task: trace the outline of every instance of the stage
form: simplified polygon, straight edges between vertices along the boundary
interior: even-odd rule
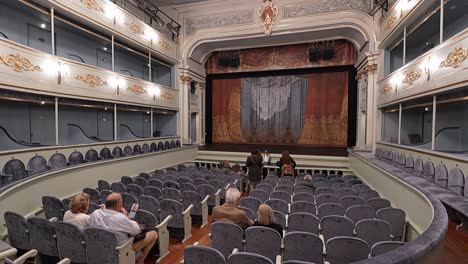
[[[325,147],[291,146],[266,145],[246,144],[208,144],[199,147],[200,152],[201,151],[232,152],[245,152],[250,153],[252,150],[259,149],[263,152],[266,150],[271,154],[281,154],[284,150],[288,150],[292,156],[297,155],[327,156],[340,157],[348,157],[348,152],[346,147]]]

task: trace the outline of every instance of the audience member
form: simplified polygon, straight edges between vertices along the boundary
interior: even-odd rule
[[[240,187],[240,191],[243,193],[247,190],[248,182],[247,176],[246,178],[244,172],[239,164],[234,164],[232,168],[232,172],[238,175],[239,177]]]
[[[276,162],[276,164],[280,169],[280,170],[279,176],[295,176],[295,171],[296,163],[287,150],[286,150],[284,151],[283,151],[282,155],[279,161]]]
[[[281,236],[282,238],[283,234],[283,230],[282,226],[276,223],[275,222],[272,208],[266,204],[261,204],[258,209],[257,216],[257,221],[252,225],[255,226],[261,226],[270,228],[276,230]]]
[[[260,151],[256,150],[251,152],[251,155],[247,158],[246,165],[248,169],[247,176],[247,177],[249,181],[249,190],[253,190],[260,181],[262,178],[262,165],[263,167],[262,159],[262,155]]]
[[[262,154],[263,163],[266,164],[270,164],[271,162],[271,157],[268,151],[265,148],[265,150]]]
[[[309,174],[305,174],[303,178],[303,181],[299,181],[298,184],[300,186],[304,186],[309,187],[315,189],[315,185],[314,187],[312,180],[312,176]]]
[[[253,222],[246,214],[243,210],[236,208],[240,203],[240,193],[238,189],[231,187],[226,192],[226,200],[224,204],[220,206],[216,206],[213,208],[212,217],[213,221],[226,221],[234,223],[245,229],[253,224]]]
[[[129,236],[135,236],[141,234],[141,229],[137,222],[133,221],[128,217],[128,213],[123,206],[123,201],[122,196],[118,193],[113,193],[106,197],[106,201],[105,208],[94,211],[92,215],[91,214],[90,226],[102,228],[113,231],[115,232],[119,245],[125,243],[129,238]],[[151,231],[142,235],[142,239],[133,242],[133,250],[137,252],[141,251],[141,254],[137,257],[136,262],[138,264],[143,264],[150,251],[157,241],[158,236],[155,231]]]
[[[70,210],[66,211],[64,215],[63,220],[65,222],[71,223],[77,226],[82,230],[88,227],[90,221],[90,217],[91,216],[87,215],[89,208],[89,195],[85,193],[81,192],[72,198],[69,205]]]

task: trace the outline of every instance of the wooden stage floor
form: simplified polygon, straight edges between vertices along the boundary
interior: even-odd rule
[[[270,154],[281,154],[284,150],[288,150],[291,155],[307,155],[330,156],[348,157],[347,147],[324,147],[302,146],[284,146],[266,145],[244,144],[208,144],[200,147],[199,146],[199,150],[208,151],[238,152],[251,152],[252,150],[259,149],[263,152],[266,148]]]

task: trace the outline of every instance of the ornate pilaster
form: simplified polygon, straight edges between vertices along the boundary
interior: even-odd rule
[[[190,133],[190,93],[190,84],[193,79],[188,75],[188,71],[185,69],[180,69],[180,86],[179,84],[180,90],[180,112],[179,114],[180,118],[179,122],[180,132],[181,139],[184,144],[191,144]]]

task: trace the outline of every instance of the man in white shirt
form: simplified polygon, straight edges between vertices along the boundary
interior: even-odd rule
[[[123,206],[123,201],[122,196],[118,193],[111,193],[106,199],[105,208],[93,212],[90,221],[90,226],[102,228],[113,231],[115,232],[119,245],[125,243],[129,238],[129,236],[135,236],[141,232],[140,227],[137,222],[130,219],[127,212]],[[156,242],[158,237],[157,233],[154,231],[146,232],[145,238],[133,243],[133,250],[137,252],[141,251],[142,254],[137,258],[136,263],[139,264],[143,264],[150,251]]]

